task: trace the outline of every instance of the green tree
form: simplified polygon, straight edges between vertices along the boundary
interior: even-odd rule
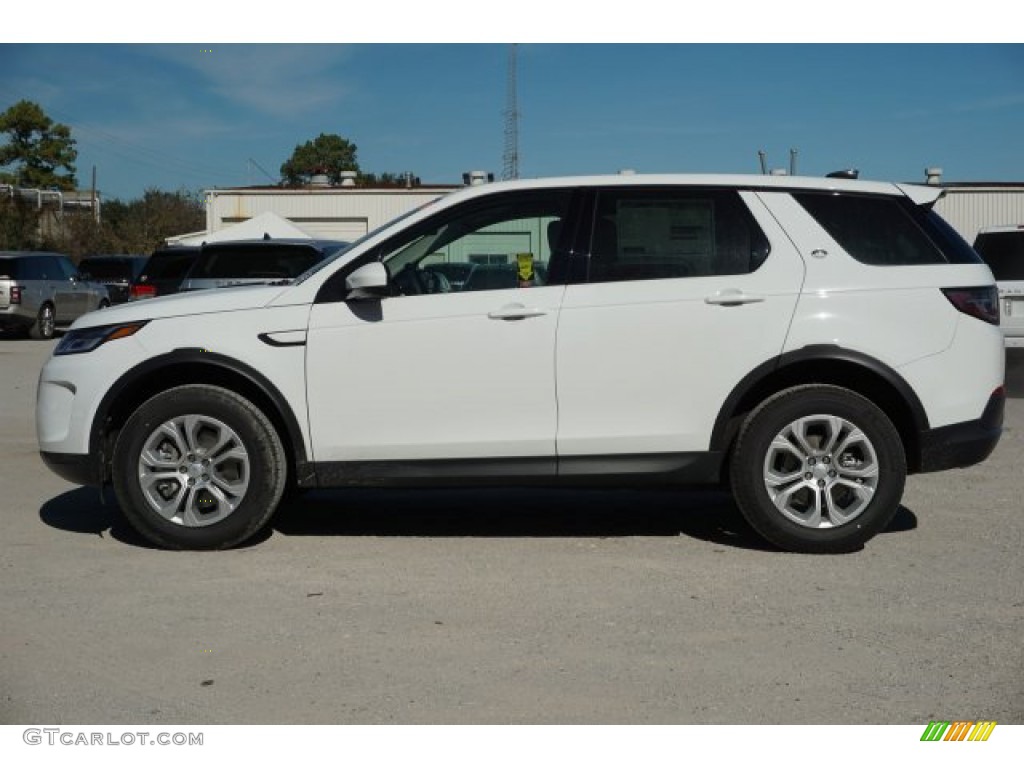
[[[292,155],[280,168],[284,186],[298,186],[308,182],[310,177],[316,174],[326,174],[332,184],[340,184],[340,174],[344,171],[360,171],[356,157],[357,146],[338,135],[321,133],[316,139],[296,146]]]
[[[53,187],[63,190],[74,190],[76,183],[74,162],[78,155],[69,127],[52,121],[43,111],[39,105],[23,99],[0,114],[0,134],[7,133],[8,141],[0,147],[0,167],[13,169],[0,174],[0,181],[25,187],[46,189]]]
[[[65,249],[73,254],[84,253],[147,253],[163,243],[168,236],[184,234],[204,229],[206,221],[204,205],[196,194],[183,189],[176,192],[169,192],[151,188],[145,191],[142,198],[125,202],[115,199],[105,202],[102,208],[102,222],[98,227],[90,231],[84,222],[72,231],[77,241],[66,245]]]
[[[34,207],[27,205],[19,199],[0,196],[0,250],[30,250],[38,246],[38,214]]]

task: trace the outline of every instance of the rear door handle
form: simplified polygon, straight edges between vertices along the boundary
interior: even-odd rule
[[[744,304],[756,303],[765,301],[765,297],[761,295],[744,293],[746,292],[736,289],[725,289],[705,298],[705,303],[713,305],[732,306],[736,306]]]
[[[489,319],[508,320],[517,320],[546,315],[548,311],[538,308],[528,308],[521,304],[510,304],[488,313]]]

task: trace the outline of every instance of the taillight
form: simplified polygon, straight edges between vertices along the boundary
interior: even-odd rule
[[[20,304],[22,300],[22,286],[10,286],[9,304]]]
[[[156,287],[151,284],[133,284],[130,289],[130,294],[132,299],[137,299],[157,296],[156,295]]]
[[[991,324],[998,325],[1000,321],[998,294],[996,286],[992,285],[983,287],[949,288],[942,289],[943,293],[956,309],[966,314]]]

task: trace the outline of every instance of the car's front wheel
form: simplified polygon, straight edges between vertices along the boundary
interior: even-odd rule
[[[856,550],[891,521],[902,498],[907,469],[902,441],[887,415],[870,401],[851,391],[836,386],[808,385],[785,390],[766,400],[748,416],[740,432],[731,458],[730,474],[734,498],[747,521],[765,539],[789,551],[812,553],[834,553]]]
[[[154,544],[175,549],[220,549],[240,544],[253,536],[269,521],[281,498],[287,479],[286,458],[279,436],[268,418],[250,401],[227,389],[208,385],[186,385],[170,389],[145,401],[125,423],[114,448],[112,472],[115,491],[124,516],[139,533]]]

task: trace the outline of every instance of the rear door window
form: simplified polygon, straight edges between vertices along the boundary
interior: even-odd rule
[[[613,189],[601,191],[598,197],[593,224],[589,282],[605,282],[746,274],[755,271],[766,259],[769,249],[768,241],[735,191],[667,188]]]
[[[59,278],[59,271],[57,266],[52,257],[45,255],[38,255],[25,258],[21,260],[20,268],[21,270],[20,279],[25,280],[53,280]]]

